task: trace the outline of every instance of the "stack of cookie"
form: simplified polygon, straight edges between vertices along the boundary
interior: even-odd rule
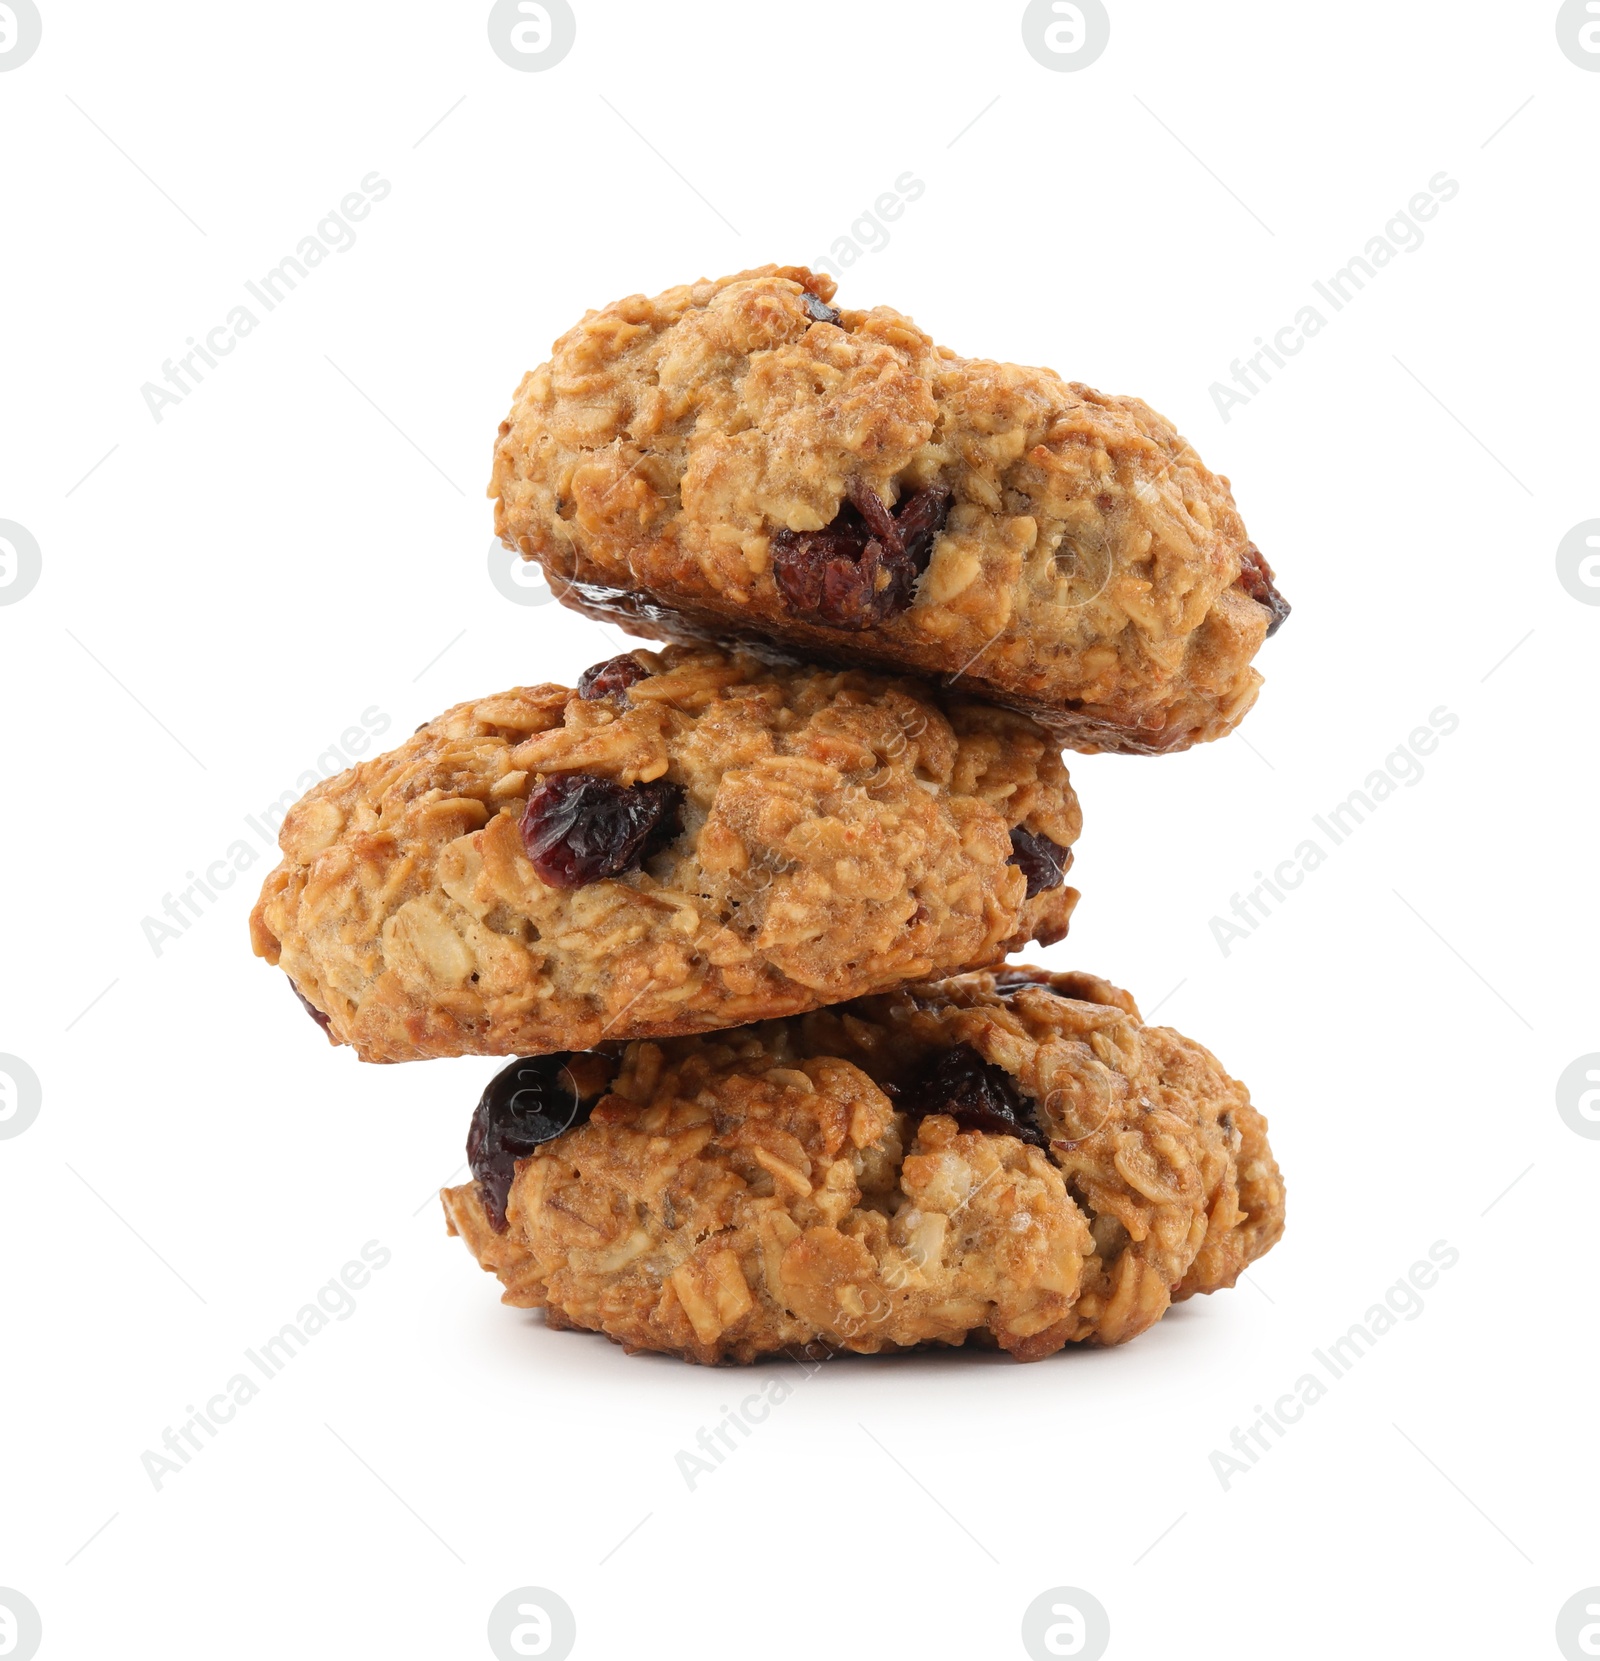
[[[591,312],[522,383],[495,452],[496,528],[574,609],[670,644],[597,663],[576,686],[523,686],[450,709],[391,752],[317,786],[290,813],[251,926],[256,952],[282,968],[329,1037],[375,1062],[475,1054],[516,1056],[479,1101],[467,1145],[474,1180],[443,1195],[447,1219],[514,1303],[625,1344],[702,1361],[981,1342],[1033,1360],[1072,1342],[1119,1343],[1153,1324],[1173,1301],[1227,1286],[1281,1234],[1284,1188],[1248,1093],[1198,1044],[1142,1021],[1133,998],[1094,976],[1001,965],[1011,952],[1064,938],[1078,894],[1064,883],[1081,817],[1060,749],[1161,754],[1227,734],[1257,696],[1253,654],[1288,612],[1221,479],[1150,408],[1027,368],[956,357],[891,309],[835,310],[831,279],[799,268],[770,267]]]

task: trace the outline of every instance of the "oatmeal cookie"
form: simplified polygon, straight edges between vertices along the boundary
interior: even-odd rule
[[[547,1325],[599,1331],[629,1347],[711,1362],[975,1341],[1035,1360],[1074,1342],[1116,1345],[1151,1326],[1174,1301],[1229,1286],[1283,1231],[1284,1188],[1250,1095],[1208,1052],[1170,1029],[1145,1026],[1131,997],[1093,976],[1020,970],[967,975],[729,1031],[512,1064],[483,1095],[467,1145],[474,1180],[442,1192],[448,1226],[503,1283],[505,1303],[545,1309]]]
[[[284,859],[267,880],[250,921],[256,953],[281,966],[330,1036],[373,1062],[469,1054],[531,1054],[627,1039],[698,1032],[796,1012],[931,975],[994,963],[1027,941],[1061,939],[1078,895],[1062,881],[1081,825],[1078,804],[1055,743],[1026,716],[883,675],[768,663],[750,654],[684,647],[631,653],[586,671],[577,690],[543,684],[456,706],[391,752],[319,784],[287,814],[280,836]]]
[[[981,695],[1031,712],[1077,750],[1161,753],[1224,735],[1245,715],[1261,684],[1250,660],[1288,612],[1264,558],[1247,537],[1225,478],[1212,474],[1167,421],[1138,399],[1107,396],[1044,370],[956,356],[891,308],[835,309],[833,280],[800,267],[771,267],[619,301],[589,315],[556,342],[552,361],[525,375],[496,446],[491,484],[499,536],[541,566],[565,603],[649,637],[722,640],[735,633],[823,656],[948,678]]]

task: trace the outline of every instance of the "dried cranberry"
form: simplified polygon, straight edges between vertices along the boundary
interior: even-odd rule
[[[545,780],[530,793],[520,824],[523,843],[538,876],[549,886],[571,890],[634,870],[677,835],[681,827],[682,787],[664,780],[624,785],[612,779],[580,773],[560,773]]]
[[[324,1032],[331,1032],[331,1024],[330,1017],[310,1002],[291,980],[290,985],[295,996],[305,1010]]]
[[[776,531],[771,538],[774,579],[784,604],[793,615],[831,627],[860,631],[906,610],[912,602],[916,580],[926,568],[934,542],[948,516],[951,494],[945,486],[935,484],[911,495],[894,511],[866,484],[855,480],[849,488],[850,499],[826,528],[810,532]]]
[[[585,1120],[608,1085],[615,1063],[591,1051],[517,1059],[491,1081],[478,1102],[467,1137],[467,1158],[493,1226],[499,1233],[507,1230],[506,1204],[518,1160]]]
[[[962,1130],[1011,1135],[1040,1148],[1046,1145],[1031,1106],[1007,1072],[982,1058],[974,1049],[963,1045],[939,1054],[904,1091],[896,1106],[918,1118],[936,1114],[950,1114]]]
[[[591,666],[580,675],[577,685],[578,696],[584,700],[595,700],[614,695],[625,695],[628,687],[649,676],[650,671],[640,665],[630,652]]]
[[[804,291],[801,296],[801,301],[813,321],[828,323],[836,326],[841,323],[841,313],[828,305],[818,296],[808,291]]]
[[[1272,569],[1256,546],[1250,542],[1241,560],[1241,569],[1237,583],[1251,599],[1267,608],[1272,617],[1265,634],[1270,638],[1278,630],[1290,614],[1292,607],[1275,586]]]
[[[1071,852],[1043,835],[1030,832],[1020,826],[1013,829],[1010,834],[1013,851],[1008,863],[1019,867],[1026,877],[1026,898],[1031,899],[1041,892],[1061,886],[1072,859]]]

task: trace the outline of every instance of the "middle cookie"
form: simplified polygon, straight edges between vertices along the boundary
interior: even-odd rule
[[[283,968],[330,1036],[373,1062],[472,1054],[526,1055],[748,1024],[995,962],[1033,939],[1046,945],[1063,937],[1078,894],[1063,883],[1082,819],[1056,743],[1027,716],[945,693],[917,680],[768,662],[746,653],[677,647],[630,653],[587,671],[576,691],[545,684],[455,707],[392,752],[319,784],[287,814],[280,837],[285,860],[267,880],[250,922],[257,953]]]

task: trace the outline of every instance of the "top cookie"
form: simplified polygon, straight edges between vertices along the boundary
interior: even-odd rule
[[[968,692],[1027,710],[1076,750],[1163,753],[1225,735],[1246,714],[1261,684],[1250,659],[1289,610],[1245,530],[1228,489],[1162,417],[1137,399],[1106,396],[1049,371],[956,356],[891,309],[835,310],[832,278],[797,267],[771,267],[619,301],[588,316],[555,343],[553,360],[524,377],[496,448],[492,482],[498,535],[544,567],[558,596],[579,611],[616,619],[636,634],[682,639],[756,637],[809,653],[946,677]]]

